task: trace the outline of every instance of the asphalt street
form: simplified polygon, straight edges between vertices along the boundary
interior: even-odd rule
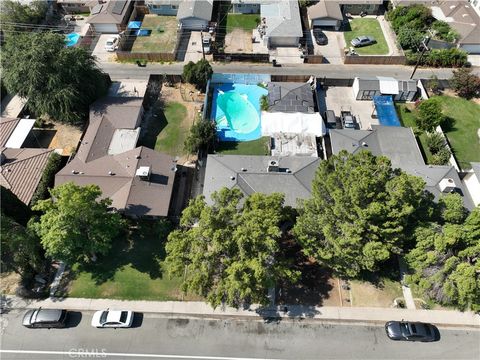
[[[98,329],[90,327],[92,312],[74,313],[65,329],[26,329],[21,324],[23,312],[13,311],[2,316],[1,359],[52,359],[92,358],[129,359],[156,358],[161,359],[210,359],[219,360],[248,359],[440,359],[480,359],[480,330],[448,330],[440,328],[441,339],[434,343],[416,343],[396,342],[388,339],[381,323],[377,326],[353,323],[331,323],[308,320],[283,320],[279,322],[270,322],[250,320],[182,318],[157,314],[137,314],[133,329]]]
[[[359,77],[389,76],[401,79],[408,79],[414,67],[395,65],[372,66],[366,65],[308,64],[296,65],[285,65],[281,67],[274,67],[268,64],[253,64],[231,63],[229,64],[212,64],[213,70],[218,73],[265,73],[275,75],[313,75],[319,77],[339,78],[339,79]],[[183,63],[178,63],[167,65],[150,63],[145,67],[139,67],[133,64],[126,64],[102,62],[99,65],[105,72],[109,73],[112,79],[147,79],[152,74],[162,75],[163,74],[181,74],[183,69]],[[434,74],[440,79],[447,79],[451,77],[452,73],[452,69],[419,68],[414,77],[416,79],[428,79]],[[473,73],[480,74],[480,68],[474,68]]]

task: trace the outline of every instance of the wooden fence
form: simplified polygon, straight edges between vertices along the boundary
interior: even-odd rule
[[[304,59],[304,63],[315,64],[319,64],[323,63],[324,58],[323,55],[306,55]]]
[[[213,53],[213,61],[229,61],[248,62],[265,63],[269,63],[269,54],[260,54],[256,53],[252,54],[244,53]]]
[[[169,53],[145,53],[135,52],[121,51],[117,51],[116,54],[119,61],[128,61],[145,60],[153,62],[175,62],[175,55],[173,52]]]
[[[353,55],[355,56],[347,55],[344,58],[344,64],[360,64],[383,65],[406,65],[406,56],[361,56]]]

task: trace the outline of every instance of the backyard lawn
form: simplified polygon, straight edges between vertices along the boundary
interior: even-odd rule
[[[180,156],[184,154],[184,142],[189,132],[189,127],[184,124],[185,120],[187,120],[187,110],[185,106],[176,102],[170,102],[165,105],[163,112],[160,112],[159,126],[162,128],[156,139],[154,150],[161,152],[164,152],[173,156]]]
[[[443,129],[449,141],[455,156],[461,168],[466,169],[470,168],[470,162],[480,162],[480,144],[479,140],[480,118],[480,105],[468,100],[456,97],[448,96],[438,96],[441,102],[444,114],[453,120],[452,127]]]
[[[215,150],[218,153],[226,155],[269,155],[269,145],[270,137],[263,137],[257,140],[241,142],[233,141],[219,142]]]
[[[181,300],[181,294],[179,287],[182,279],[176,278],[169,278],[168,274],[163,274],[160,265],[165,256],[164,246],[170,227],[165,222],[139,221],[137,225],[131,228],[130,234],[114,240],[114,244],[110,253],[99,258],[95,264],[81,266],[77,264],[73,268],[70,275],[71,279],[67,295],[71,297],[96,298],[106,298],[132,300]]]
[[[245,30],[251,30],[255,29],[260,22],[260,16],[257,14],[228,14],[226,28],[227,26],[227,33],[232,32],[235,28],[239,28]]]
[[[370,18],[357,18],[349,21],[351,31],[347,29],[344,33],[345,42],[347,47],[351,47],[350,43],[353,38],[360,36],[373,36],[377,42],[375,44],[359,48],[355,48],[356,52],[361,55],[385,55],[389,53],[389,48],[380,25],[376,19]]]
[[[153,32],[148,36],[138,36],[133,45],[131,52],[173,52],[177,39],[177,20],[175,16],[145,15],[141,27],[143,29],[149,29]]]

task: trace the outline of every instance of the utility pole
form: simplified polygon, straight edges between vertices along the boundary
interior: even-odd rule
[[[205,60],[205,52],[204,48],[203,35],[203,31],[201,31],[201,46],[202,50],[203,60]]]
[[[431,34],[429,35],[427,35],[422,41],[422,50],[420,55],[417,61],[412,73],[410,77],[410,79],[412,79],[423,57],[426,51],[430,49],[428,49],[428,44],[431,38]]]

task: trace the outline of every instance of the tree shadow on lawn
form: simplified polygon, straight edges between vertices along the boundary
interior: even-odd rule
[[[376,288],[381,289],[385,289],[384,280],[390,280],[396,282],[400,282],[400,271],[398,261],[395,255],[391,257],[391,258],[381,265],[379,270],[374,273],[365,271],[360,273],[360,274],[356,280],[367,282],[371,284]]]
[[[114,278],[115,274],[123,267],[129,265],[134,269],[142,273],[148,273],[151,279],[157,279],[163,276],[161,269],[160,262],[163,261],[166,255],[165,248],[166,239],[172,228],[171,224],[167,221],[162,220],[158,221],[152,220],[141,220],[137,221],[129,221],[129,227],[127,231],[112,242],[112,247],[109,253],[104,256],[99,256],[95,263],[83,264],[79,265],[78,271],[90,273],[97,286]]]
[[[141,136],[139,140],[138,146],[144,146],[149,148],[154,149],[156,144],[157,138],[163,129],[168,125],[168,121],[165,115],[164,110],[165,103],[160,99],[155,102],[150,111],[146,115],[142,127],[146,130]]]

